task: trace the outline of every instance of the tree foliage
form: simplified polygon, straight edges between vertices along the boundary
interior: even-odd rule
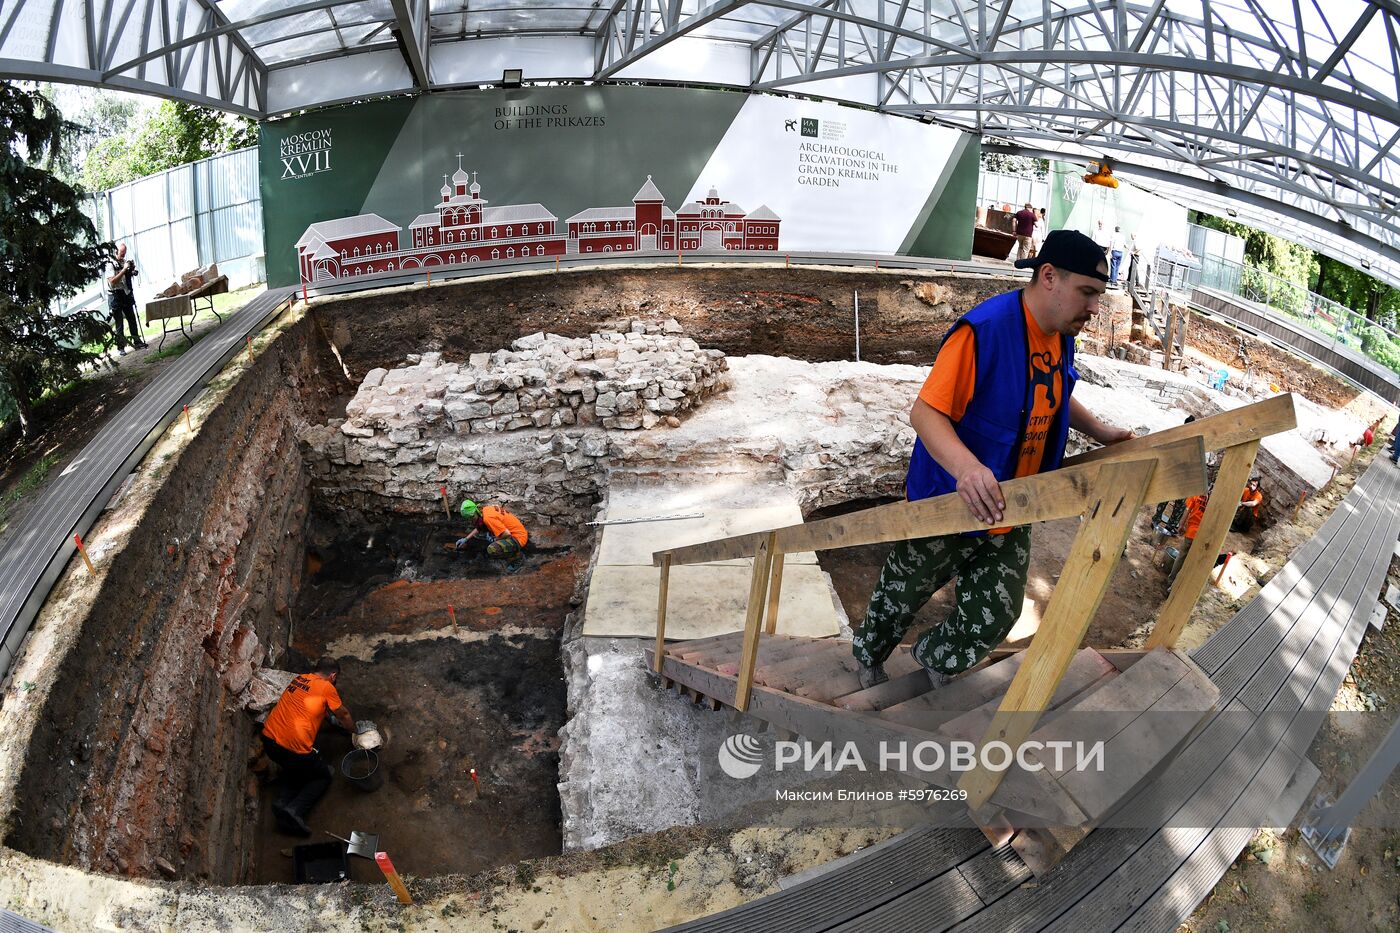
[[[1049,172],[1049,162],[1045,159],[983,151],[982,156],[982,167],[984,171],[1038,180],[1047,179]]]
[[[1241,223],[1207,214],[1197,213],[1194,218],[1195,223],[1239,237],[1245,241],[1245,262],[1305,289],[1316,275],[1317,257],[1311,249]]]
[[[134,117],[119,135],[110,135],[97,141],[87,155],[82,167],[82,182],[89,190],[100,191],[161,171],[255,144],[258,136],[258,124],[246,118],[226,116],[214,110],[168,100],[147,115]]]
[[[70,382],[96,354],[82,345],[103,342],[108,331],[104,316],[96,310],[78,311],[61,316],[54,312],[55,303],[76,293],[98,276],[110,244],[99,243],[97,233],[82,208],[83,194],[55,175],[51,167],[77,129],[42,94],[0,81],[0,387],[17,410],[22,429],[29,431],[32,405],[45,392]]]
[[[1394,330],[1400,313],[1400,291],[1379,281],[1362,271],[1327,257],[1319,257],[1317,274],[1312,285],[1314,291]]]

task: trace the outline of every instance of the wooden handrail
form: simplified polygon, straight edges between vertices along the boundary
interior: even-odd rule
[[[957,493],[934,498],[879,506],[846,515],[657,551],[653,555],[654,567],[669,557],[672,567],[752,556],[759,544],[774,536],[772,546],[777,554],[840,548],[987,529],[987,525],[975,517]],[[1104,463],[1091,463],[1001,483],[1006,502],[1000,526],[1012,526],[1075,516],[1085,509]],[[1147,501],[1158,502],[1203,493],[1206,487],[1204,448],[1199,438],[1187,438],[1162,446],[1137,451],[1120,459],[1126,461],[1151,460],[1158,463],[1147,491]]]
[[[1292,394],[1283,394],[1266,400],[1201,418],[1196,421],[1134,438],[1110,446],[1096,448],[1065,459],[1061,468],[1092,462],[1108,462],[1128,459],[1130,454],[1163,446],[1188,437],[1201,437],[1206,450],[1218,450],[1294,429],[1298,423]]]
[[[1217,450],[1296,428],[1296,414],[1292,395],[1286,394],[1067,458],[1059,470],[1000,484],[1008,503],[1002,525],[1016,525],[1077,515],[1087,500],[1098,470],[1085,470],[1087,466],[1144,459],[1146,453],[1174,451],[1162,458],[1143,499],[1148,504],[1205,492],[1204,467],[1198,484],[1180,460],[1185,442],[1190,450]],[[776,554],[821,550],[985,529],[956,494],[911,502],[898,502],[832,518],[778,528],[773,544]],[[669,555],[673,566],[751,557],[771,529],[657,551],[652,564],[660,568],[662,557]]]

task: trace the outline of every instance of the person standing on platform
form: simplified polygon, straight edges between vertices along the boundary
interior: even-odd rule
[[[1035,226],[1038,218],[1030,203],[1026,203],[1023,208],[1014,215],[1015,232],[1017,245],[1017,262],[1035,255],[1035,249],[1033,238]]]
[[[1043,244],[1048,231],[1048,223],[1045,209],[1043,208],[1037,210],[1037,217],[1032,236],[1032,243],[1033,249],[1032,256],[1038,255],[1040,249]]]
[[[108,262],[104,276],[108,306],[112,319],[112,325],[119,354],[124,355],[127,351],[127,340],[123,333],[123,322],[125,321],[131,342],[136,348],[145,349],[148,345],[143,339],[137,323],[134,290],[134,280],[139,273],[133,260],[127,260],[127,245],[123,242],[118,245],[115,256]]]
[[[1110,284],[1119,285],[1119,276],[1121,269],[1122,261],[1126,245],[1122,231],[1120,226],[1115,226],[1114,230],[1110,237],[1109,256],[1110,263],[1109,276]]]

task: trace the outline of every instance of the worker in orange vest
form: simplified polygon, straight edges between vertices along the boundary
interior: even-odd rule
[[[528,540],[528,534],[522,522],[514,515],[502,508],[490,505],[482,506],[467,498],[459,507],[461,517],[475,526],[469,533],[456,541],[455,550],[459,553],[467,552],[473,541],[484,545],[483,550],[486,556],[505,560],[507,573],[518,572],[522,562],[519,558]]]
[[[1260,487],[1261,481],[1260,476],[1256,475],[1251,477],[1242,493],[1237,513],[1232,524],[1232,530],[1241,533],[1249,533],[1261,516],[1261,508],[1264,497]]]
[[[1169,588],[1173,584],[1195,539],[1208,502],[1208,495],[1197,495],[1186,500],[1185,513],[1182,520],[1182,532],[1184,539],[1177,556],[1169,572],[1167,580]]]
[[[314,671],[293,678],[268,716],[261,735],[266,754],[279,768],[285,789],[272,808],[279,831],[304,838],[312,835],[306,820],[311,809],[331,785],[333,773],[314,745],[319,729],[328,716],[349,732],[354,732],[354,723],[335,686],[340,670],[339,662],[328,656],[319,660]]]

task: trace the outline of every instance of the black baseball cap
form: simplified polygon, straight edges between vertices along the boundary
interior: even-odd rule
[[[1075,230],[1062,229],[1053,231],[1048,234],[1035,257],[1016,260],[1014,264],[1016,268],[1032,268],[1047,263],[1065,271],[1091,277],[1104,282],[1109,281],[1108,274],[1098,268],[1100,264],[1106,264],[1104,250],[1089,237]]]

